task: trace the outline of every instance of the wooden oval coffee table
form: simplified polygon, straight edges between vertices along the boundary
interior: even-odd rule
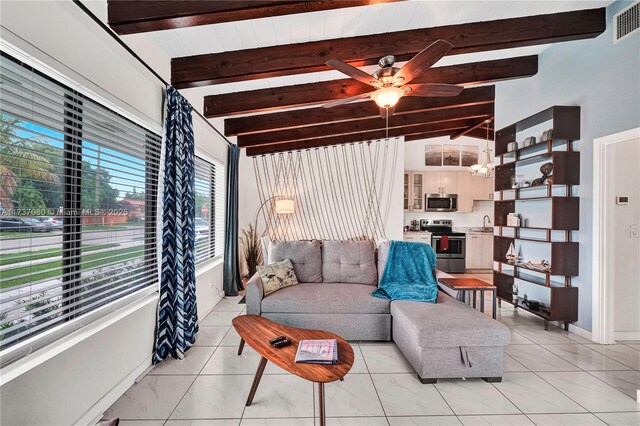
[[[251,315],[242,315],[233,319],[232,324],[242,339],[238,353],[240,355],[245,342],[262,356],[245,406],[250,406],[252,402],[267,362],[270,361],[286,371],[317,384],[320,420],[320,425],[325,426],[325,410],[324,383],[342,380],[352,367],[354,360],[354,353],[349,343],[339,336],[325,331],[295,328],[279,324],[261,316]],[[312,339],[336,339],[338,343],[338,363],[333,365],[296,363],[295,358],[299,341]],[[269,340],[283,335],[291,339],[291,345],[281,348],[276,348],[269,344]]]

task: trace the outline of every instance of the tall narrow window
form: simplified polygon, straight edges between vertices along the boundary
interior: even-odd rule
[[[85,316],[103,306],[157,283],[156,230],[157,187],[161,140],[160,136],[136,124],[90,98],[59,83],[3,53],[0,77],[0,279],[0,351],[63,323]]]
[[[196,266],[210,259],[221,256],[223,244],[223,226],[224,222],[223,211],[224,201],[223,197],[224,191],[221,185],[224,178],[221,174],[223,168],[221,164],[208,161],[196,155],[195,160],[196,213],[195,222]]]

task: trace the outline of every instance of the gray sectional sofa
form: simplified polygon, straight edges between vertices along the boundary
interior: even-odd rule
[[[362,241],[289,241],[269,243],[268,263],[291,259],[300,284],[282,289],[264,297],[261,278],[256,274],[247,283],[247,314],[260,315],[283,324],[296,327],[326,330],[339,335],[348,340],[383,341],[393,340],[414,368],[423,383],[434,383],[438,378],[481,377],[488,381],[500,381],[503,369],[503,349],[510,341],[510,332],[505,326],[456,299],[456,293],[441,285],[437,304],[407,301],[387,301],[372,296],[386,264],[389,242],[380,245],[377,254],[373,243]],[[450,276],[436,270],[436,278]]]

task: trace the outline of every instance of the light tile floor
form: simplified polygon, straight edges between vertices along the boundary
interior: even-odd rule
[[[506,303],[498,311],[498,319],[512,330],[512,341],[505,351],[505,373],[502,382],[490,384],[480,380],[442,380],[434,385],[421,385],[409,364],[392,342],[352,342],[355,355],[354,367],[343,381],[326,385],[326,405],[329,425],[605,425],[640,425],[640,405],[635,400],[640,384],[640,341],[602,346],[556,327],[544,332],[542,320],[525,312],[516,311]],[[231,325],[231,318],[244,313],[244,306],[237,303],[240,298],[229,298],[220,302],[210,314],[201,321],[197,342],[182,362],[170,359],[157,366],[123,395],[105,414],[105,418],[120,417],[122,426],[189,425],[205,426],[242,425],[277,426],[318,424],[315,387],[309,382],[287,373],[273,365],[268,365],[252,406],[243,406],[260,357],[248,346],[240,358],[236,354],[239,337]],[[491,281],[491,275],[468,275]],[[490,316],[491,304],[487,297],[486,310]]]

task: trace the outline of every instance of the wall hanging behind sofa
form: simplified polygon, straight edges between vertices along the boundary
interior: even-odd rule
[[[270,240],[326,239],[335,240],[370,240],[378,241],[386,238],[384,225],[389,214],[393,184],[396,168],[400,138],[346,144],[266,155],[253,158],[260,205],[271,199],[289,199],[295,202],[294,213],[279,216],[275,212],[275,202],[262,210],[263,223],[262,227]]]

